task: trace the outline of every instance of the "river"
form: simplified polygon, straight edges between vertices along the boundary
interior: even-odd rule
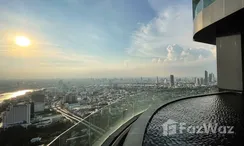
[[[25,95],[26,93],[35,91],[37,90],[29,89],[25,89],[27,90],[22,90],[11,92],[4,93],[0,94],[0,103],[4,101],[2,100],[10,99],[11,98],[15,98],[19,96]]]

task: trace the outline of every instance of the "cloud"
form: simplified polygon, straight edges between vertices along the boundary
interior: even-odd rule
[[[164,61],[160,58],[153,58],[152,61],[152,63],[157,64],[158,62],[158,64],[163,62]]]
[[[17,29],[11,30],[12,32],[6,29],[2,30],[0,33],[5,34],[13,33],[13,36],[4,35],[0,39],[1,43],[0,50],[0,67],[5,69],[0,73],[0,77],[23,76],[31,77],[36,76],[67,76],[71,77],[75,76],[79,77],[100,76],[161,76],[173,73],[176,75],[189,75],[202,74],[205,69],[212,69],[213,64],[216,54],[215,49],[211,46],[193,42],[192,39],[192,32],[193,28],[192,23],[191,9],[187,6],[183,5],[177,0],[147,0],[157,15],[149,23],[140,23],[138,29],[131,34],[131,43],[127,49],[128,56],[124,56],[128,60],[120,59],[120,58],[113,60],[107,56],[103,58],[96,56],[82,53],[80,50],[87,52],[94,52],[96,47],[101,49],[103,44],[107,44],[107,40],[114,41],[115,37],[111,40],[111,35],[121,36],[119,34],[128,33],[117,27],[117,22],[111,22],[110,32],[108,33],[98,27],[99,24],[94,23],[91,25],[77,25],[80,21],[68,24],[73,27],[65,27],[65,29],[58,29],[63,27],[63,23],[50,23],[51,16],[37,18],[30,14],[30,17],[21,17],[19,13],[5,9],[0,15],[2,19],[6,19],[9,23],[4,24],[0,24],[4,28],[9,24],[21,26],[26,35],[30,34],[30,39],[42,42],[43,39],[56,43],[59,38],[61,46],[55,44],[34,42],[30,49],[26,48],[24,50],[15,46],[2,44],[2,39],[8,39],[5,42],[11,43]],[[108,0],[102,2],[98,1],[91,2],[87,0],[87,5],[93,5],[93,3],[99,3],[99,5],[94,5],[94,11],[98,8],[104,11],[105,9],[111,12],[112,7],[114,9],[112,1]],[[73,6],[79,7],[85,0],[66,0]],[[60,12],[56,9],[52,9],[52,16],[59,16]],[[83,32],[85,39],[76,34],[76,32]],[[63,30],[50,34],[48,30]],[[82,45],[73,45],[81,41],[82,39]],[[63,48],[62,45],[68,46],[71,48]],[[45,33],[49,34],[48,36],[40,35]],[[45,10],[50,8],[48,6]],[[112,34],[111,32],[117,32]],[[57,40],[52,38],[58,38]]]
[[[173,62],[171,61],[177,62],[175,61],[182,62],[188,62],[200,60],[200,61],[203,60],[209,59],[210,60],[214,60],[215,58],[214,54],[209,50],[201,48],[197,49],[190,48],[188,49],[184,49],[177,45],[172,45],[174,46],[169,45],[167,49],[168,52],[165,60],[163,61],[168,62]]]
[[[164,62],[183,61],[187,62],[204,59],[213,59],[215,55],[214,52],[214,46],[205,44],[199,43],[194,42],[192,37],[193,31],[192,17],[191,14],[192,12],[189,6],[181,5],[171,5],[167,7],[161,7],[157,6],[160,1],[158,0],[149,0],[150,3],[153,9],[157,12],[157,16],[150,21],[149,23],[145,24],[141,24],[139,28],[132,34],[131,38],[132,38],[130,47],[126,49],[127,53],[131,56],[143,57],[148,58],[153,58],[151,62]],[[160,59],[160,61],[156,61],[155,58]],[[167,0],[163,0],[163,2],[168,2]]]

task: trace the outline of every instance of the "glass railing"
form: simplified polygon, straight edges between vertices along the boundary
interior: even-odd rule
[[[194,13],[194,17],[195,16],[200,12],[202,11],[203,7],[203,0],[200,0],[196,6]]]
[[[214,1],[217,1],[215,0],[203,0],[203,5],[204,7],[202,8],[205,8],[212,4]]]
[[[128,121],[135,116],[143,112],[153,105],[154,106],[157,104],[162,104],[171,100],[178,99],[184,97],[198,94],[209,93],[215,92],[215,88],[211,89],[211,90],[205,87],[204,88],[194,89],[173,89],[157,90],[157,89],[150,91],[142,91],[138,93],[131,96],[125,97],[121,100],[106,106],[99,110],[91,114],[72,127],[67,130],[53,140],[49,145],[60,146],[98,146],[102,144],[108,137],[111,134],[115,131],[122,125]]]
[[[196,5],[193,16],[194,16],[194,19],[196,17],[198,13],[202,11],[202,10],[210,5],[215,1],[217,0],[201,0],[196,4],[192,4],[195,5]]]
[[[148,93],[141,93],[134,95],[118,101],[103,108],[93,113],[89,116],[85,118],[62,134],[53,140],[49,145],[62,146],[77,146],[75,145],[89,146],[93,145],[98,146],[102,144],[106,139],[112,133],[116,130],[123,124],[135,116],[143,112],[154,103],[153,98],[149,98],[144,95]]]

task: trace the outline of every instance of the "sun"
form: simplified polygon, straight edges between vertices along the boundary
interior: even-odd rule
[[[15,41],[16,45],[23,47],[26,47],[30,45],[31,44],[30,39],[26,38],[28,37],[22,36],[16,36]]]

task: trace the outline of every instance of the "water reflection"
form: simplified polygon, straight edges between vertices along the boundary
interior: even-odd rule
[[[16,97],[24,95],[29,92],[33,92],[35,90],[29,89],[25,90],[21,90],[13,92],[11,92],[0,94],[0,103],[7,99],[16,98]]]

